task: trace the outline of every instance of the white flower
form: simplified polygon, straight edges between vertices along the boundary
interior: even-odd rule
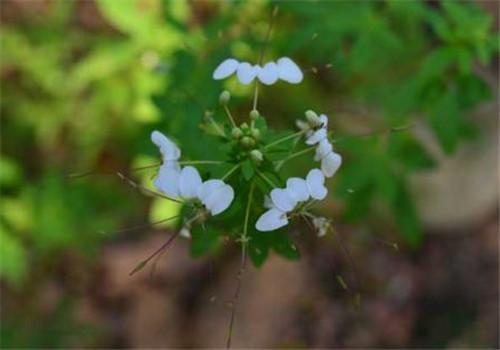
[[[329,142],[327,133],[328,119],[326,115],[322,114],[317,118],[320,123],[320,127],[313,130],[314,126],[302,121],[297,121],[297,126],[302,130],[306,130],[306,144],[311,145],[317,145],[314,160],[321,161],[321,170],[326,177],[332,177],[341,166],[342,160],[341,156],[335,152],[334,152],[332,144]],[[308,113],[315,115],[311,110],[307,112]]]
[[[153,142],[158,145],[164,158],[164,162],[160,168],[157,176],[154,182],[154,186],[161,192],[174,199],[182,198],[187,200],[196,199],[200,200],[205,207],[210,211],[212,215],[216,215],[222,212],[228,208],[234,199],[234,192],[231,186],[227,185],[221,180],[212,179],[203,182],[197,169],[191,166],[181,168],[177,160],[180,155],[180,151],[174,143],[158,131],[154,131],[152,135]]]
[[[154,144],[158,146],[162,155],[164,163],[171,161],[176,161],[181,157],[181,152],[177,145],[173,142],[167,137],[159,131],[153,131],[151,135],[151,139]]]
[[[212,215],[216,215],[222,212],[228,208],[232,202],[234,198],[234,192],[233,188],[229,185],[225,184],[222,180],[214,179],[205,181],[198,189],[197,194],[198,198],[203,204],[211,213]]]
[[[276,62],[268,62],[262,67],[259,65],[252,65],[247,62],[239,62],[238,60],[231,58],[224,60],[215,70],[213,74],[213,79],[218,80],[224,79],[236,73],[238,79],[242,84],[247,85],[251,83],[256,78],[264,84],[267,85],[273,85],[276,81],[281,80],[294,84],[300,83],[303,78],[303,74],[299,67],[288,57],[282,57]]]
[[[325,179],[322,173],[319,169],[312,169],[308,174],[305,180],[300,178],[291,178],[287,180],[287,185],[285,189],[277,188],[272,190],[269,197],[265,196],[264,207],[268,209],[265,213],[260,216],[256,223],[256,229],[263,232],[272,231],[287,225],[288,223],[287,213],[293,211],[297,204],[308,200],[312,198],[320,200],[326,198],[327,190],[324,184]]]

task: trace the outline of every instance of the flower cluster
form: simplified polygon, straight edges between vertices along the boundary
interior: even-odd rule
[[[274,62],[268,62],[262,67],[259,65],[253,65],[247,62],[240,62],[233,58],[229,58],[223,61],[216,69],[213,74],[213,78],[217,80],[225,79],[235,73],[241,84],[248,85],[256,78],[265,85],[273,85],[276,81],[281,80],[294,84],[300,83],[303,79],[303,75],[299,67],[288,57],[283,57]]]
[[[230,147],[229,157],[224,163],[233,164],[233,168],[223,178],[240,169],[245,180],[252,182],[247,205],[242,236],[242,242],[247,239],[247,225],[251,211],[254,174],[261,178],[271,187],[269,195],[265,195],[264,207],[265,211],[256,219],[255,226],[257,231],[267,232],[276,230],[287,225],[291,217],[297,215],[307,215],[313,218],[314,224],[321,235],[327,232],[328,220],[320,220],[308,212],[309,205],[315,200],[323,200],[327,194],[324,178],[333,176],[341,165],[342,157],[334,151],[328,136],[328,117],[322,113],[319,117],[314,111],[306,111],[306,120],[296,121],[301,132],[283,137],[268,144],[261,134],[265,129],[260,129],[265,122],[256,108],[256,94],[253,109],[250,113],[250,125],[244,122],[238,126],[229,109],[230,93],[224,90],[218,98],[231,123],[230,135],[213,120],[209,118],[214,127]],[[192,166],[181,167],[181,152],[174,142],[158,131],[154,131],[151,136],[152,142],[158,146],[164,160],[153,183],[157,190],[172,199],[190,201],[196,206],[206,208],[205,212],[216,215],[227,209],[234,200],[235,190],[221,179],[211,179],[203,181],[197,169]],[[213,78],[218,80],[227,78],[234,74],[239,82],[246,85],[255,80],[269,86],[280,80],[295,84],[302,81],[303,74],[299,67],[288,57],[283,57],[274,62],[254,65],[231,58],[225,60],[213,71]],[[315,148],[314,160],[322,162],[320,168],[311,169],[305,178],[294,177],[287,179],[285,188],[276,187],[263,173],[267,172],[276,175],[280,167],[288,158],[272,162],[269,156],[273,146],[295,137],[297,142],[303,134],[307,145],[314,147],[295,153],[299,155]],[[189,231],[189,227],[184,227],[184,231]]]
[[[341,156],[333,150],[333,147],[331,143],[328,139],[328,134],[327,130],[328,122],[328,117],[322,113],[319,117],[315,112],[309,110],[305,113],[307,122],[300,120],[297,121],[297,125],[301,130],[305,131],[306,139],[306,144],[311,145],[317,145],[314,160],[317,161],[321,161],[321,170],[326,177],[332,177],[340,167],[342,162]]]
[[[211,179],[203,182],[197,169],[192,166],[181,167],[178,161],[181,155],[181,151],[168,137],[157,131],[153,131],[151,136],[152,142],[158,146],[163,158],[163,162],[154,181],[154,186],[161,192],[173,199],[199,200],[203,205],[212,215],[216,215],[222,212],[228,208],[234,199],[234,191],[231,186],[218,179]]]
[[[322,172],[318,169],[312,169],[308,174],[305,180],[301,178],[293,177],[288,179],[284,189],[276,188],[271,191],[270,197],[266,197],[264,205],[268,210],[260,216],[256,223],[256,229],[263,232],[275,230],[288,224],[287,214],[293,211],[299,203],[308,201],[310,198],[318,200],[324,199],[327,194],[327,190],[324,184],[325,178]]]

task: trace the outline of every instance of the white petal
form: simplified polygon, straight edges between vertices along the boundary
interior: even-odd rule
[[[300,83],[303,78],[303,74],[300,69],[290,58],[286,57],[282,57],[277,61],[278,71],[279,78],[290,83],[295,84]]]
[[[158,146],[163,157],[164,162],[171,160],[176,160],[180,158],[181,152],[177,145],[173,142],[166,136],[160,132],[155,130],[151,135],[151,139],[154,144]]]
[[[189,199],[197,197],[198,190],[201,186],[202,182],[201,178],[197,169],[191,166],[186,166],[181,170],[179,180],[179,192],[182,198]]]
[[[316,153],[315,160],[320,160],[322,159],[330,153],[332,152],[333,148],[331,144],[328,140],[329,139],[322,139],[324,140],[320,141],[316,149]]]
[[[271,191],[270,195],[273,203],[276,208],[284,212],[288,212],[293,210],[297,203],[297,201],[292,198],[288,192],[284,189],[282,189],[276,188]]]
[[[206,200],[206,208],[210,211],[212,215],[216,215],[222,212],[228,208],[232,202],[234,198],[234,191],[232,187],[228,185],[223,185],[222,187],[218,187],[210,194]]]
[[[327,131],[325,128],[321,128],[317,130],[308,138],[307,137],[306,144],[311,145],[313,145],[327,138]]]
[[[180,172],[177,168],[170,167],[165,164],[160,167],[160,168],[157,176],[153,183],[156,188],[161,192],[172,198],[179,198],[179,182]]]
[[[237,77],[240,82],[245,85],[247,85],[251,83],[256,76],[260,67],[253,66],[251,65],[247,62],[243,62],[241,63],[240,63],[237,69]]]
[[[304,179],[293,177],[294,178],[289,178],[287,181],[287,187],[286,189],[289,194],[292,198],[293,199],[298,202],[306,201],[309,197],[309,192],[306,181]]]
[[[306,180],[309,191],[310,196],[315,199],[320,200],[324,199],[327,194],[327,190],[324,184],[325,178],[322,172],[318,169],[313,169],[307,174]]]
[[[238,67],[239,63],[238,61],[232,58],[230,58],[225,60],[217,67],[213,73],[213,79],[218,80],[224,79],[235,73]]]
[[[258,79],[263,83],[267,85],[271,85],[275,83],[278,79],[278,68],[275,62],[268,62],[258,73]]]
[[[328,118],[325,114],[321,114],[319,117],[320,120],[322,124],[322,127],[326,129],[328,125]]]
[[[216,189],[225,185],[225,183],[221,180],[215,179],[211,179],[204,182],[203,183],[199,188],[197,192],[197,196],[200,201],[205,205],[206,205],[207,198],[209,197],[211,193],[213,193]]]
[[[263,232],[272,231],[284,226],[288,225],[288,219],[285,213],[275,208],[271,208],[259,217],[256,223],[256,229]]]
[[[323,173],[326,177],[330,177],[334,175],[341,165],[342,161],[342,159],[340,155],[334,152],[330,152],[328,155],[323,158],[322,159],[321,165],[321,169]]]

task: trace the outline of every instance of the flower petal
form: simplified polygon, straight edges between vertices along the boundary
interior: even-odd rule
[[[306,144],[311,145],[313,145],[327,138],[327,131],[325,128],[321,128],[317,130],[306,140]]]
[[[278,71],[278,75],[280,79],[293,84],[296,84],[301,82],[303,78],[303,74],[299,67],[288,57],[281,57],[277,62]]]
[[[288,219],[285,213],[275,208],[271,208],[259,217],[257,221],[255,226],[257,230],[263,232],[272,231],[284,226],[288,225]]]
[[[265,64],[263,68],[262,67],[258,73],[258,78],[263,84],[267,85],[271,85],[275,83],[278,79],[278,68],[275,62],[270,62],[266,64]]]
[[[213,73],[213,79],[218,80],[224,79],[235,73],[238,68],[239,64],[238,60],[231,58],[227,58],[229,59],[224,60],[215,70]]]
[[[225,185],[225,184],[222,180],[216,179],[211,179],[204,182],[203,183],[199,188],[197,192],[197,196],[200,201],[205,205],[208,198],[216,189]]]
[[[322,128],[327,128],[328,124],[328,118],[325,114],[321,114],[319,117],[320,120],[322,124]]]
[[[179,192],[182,197],[186,199],[191,199],[196,197],[199,189],[202,184],[201,178],[197,169],[191,166],[186,166],[181,170],[179,180]]]
[[[324,140],[320,141],[316,149],[315,160],[319,161],[332,152],[333,148],[332,144],[327,140],[329,139],[322,139]]]
[[[154,144],[159,147],[161,153],[164,161],[165,162],[169,160],[176,160],[180,158],[181,152],[177,145],[173,142],[166,136],[160,132],[155,130],[151,135],[151,139]]]
[[[216,215],[222,212],[228,208],[231,204],[234,198],[234,192],[233,188],[229,185],[225,184],[224,186],[218,187],[207,197],[206,202],[206,208],[210,211],[212,215]]]
[[[298,202],[306,201],[309,197],[309,192],[306,181],[305,180],[300,178],[292,177],[287,180],[287,186],[286,190],[292,199]]]
[[[320,200],[324,199],[327,194],[327,190],[325,186],[324,187],[325,178],[322,172],[318,169],[312,169],[308,174],[306,178],[306,182],[308,187],[310,196],[315,199]]]
[[[174,199],[179,197],[179,184],[180,170],[174,167],[169,166],[168,164],[163,164],[160,168],[157,176],[153,183],[157,190],[161,192]]]
[[[240,63],[237,69],[237,77],[241,84],[247,85],[251,83],[256,76],[258,72],[260,67],[250,65],[248,62],[244,62]]]
[[[321,165],[321,169],[323,173],[326,177],[330,177],[334,175],[341,165],[342,161],[342,159],[340,155],[334,152],[330,152],[328,155],[323,158],[322,157]]]
[[[277,188],[271,191],[270,195],[275,207],[280,210],[284,212],[288,212],[293,210],[297,203],[285,189],[281,189]]]

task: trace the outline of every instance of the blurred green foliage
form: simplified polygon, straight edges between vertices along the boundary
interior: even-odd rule
[[[291,130],[307,108],[329,114],[335,137],[339,138],[336,148],[344,157],[344,164],[333,183],[332,200],[341,201],[343,210],[333,219],[348,222],[366,220],[374,215],[374,205],[389,209],[400,232],[414,246],[422,240],[420,223],[407,182],[412,173],[432,168],[436,163],[411,130],[362,138],[349,138],[353,126],[363,125],[363,130],[391,128],[417,123],[429,126],[445,153],[452,154],[461,141],[478,135],[468,115],[479,102],[491,99],[491,90],[476,72],[476,67],[488,65],[498,53],[498,34],[492,32],[492,17],[472,2],[371,1],[277,2],[201,2],[138,0],[103,0],[92,2],[55,1],[43,3],[36,18],[15,14],[3,21],[0,37],[2,82],[0,183],[2,194],[0,217],[0,275],[12,288],[29,288],[33,264],[53,263],[66,251],[93,258],[108,235],[99,234],[148,217],[147,199],[131,190],[114,177],[98,176],[69,180],[68,173],[93,169],[99,172],[111,172],[156,161],[159,155],[148,139],[151,129],[161,129],[181,145],[185,159],[221,159],[223,152],[217,142],[199,129],[206,111],[211,111],[216,119],[223,122],[222,110],[217,106],[217,97],[223,88],[230,90],[237,120],[247,119],[252,91],[231,81],[213,81],[210,76],[215,66],[229,56],[256,62],[273,6],[279,5],[279,12],[265,58],[292,56],[306,72],[305,82],[298,87],[282,84],[262,89],[259,108],[273,127]],[[284,233],[255,239],[249,253],[256,265],[262,264],[271,249],[289,259],[299,258],[295,247]],[[217,249],[221,233],[194,231],[192,250],[194,257]],[[180,208],[164,206],[153,200],[151,217],[164,217]],[[299,160],[289,174],[305,175],[305,165]],[[230,212],[222,219],[229,228],[233,219]],[[148,184],[152,173],[144,173],[142,181]],[[218,175],[228,169],[215,169]]]

